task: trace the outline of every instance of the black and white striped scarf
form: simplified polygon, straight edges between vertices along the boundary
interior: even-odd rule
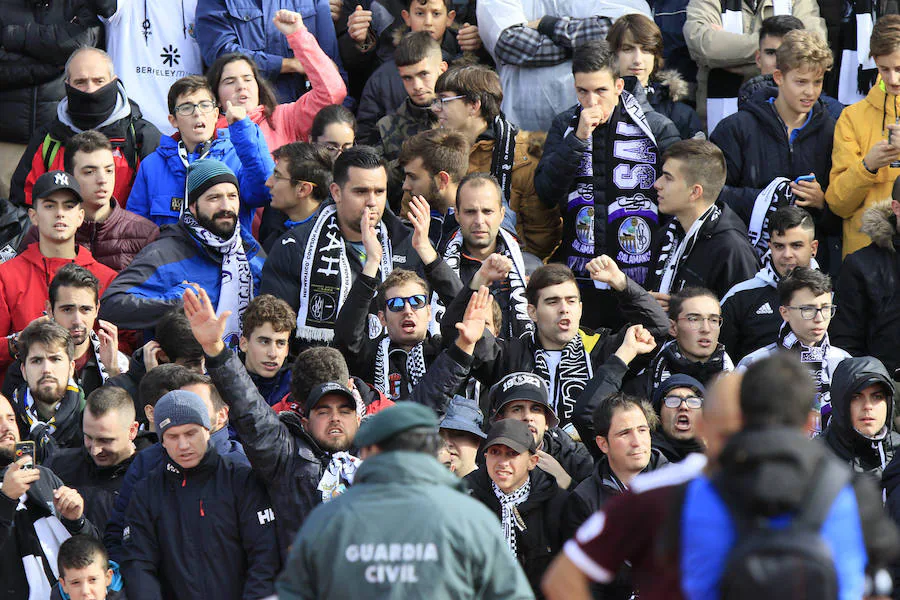
[[[494,139],[490,172],[498,181],[507,204],[510,200],[512,171],[515,160],[515,154],[516,136],[518,132],[517,127],[505,119],[502,113],[495,117],[492,127]]]
[[[791,180],[784,177],[776,177],[768,186],[759,192],[754,204],[748,229],[749,240],[760,260],[769,250],[769,242],[770,236],[768,224],[771,216],[778,208],[795,204],[795,198],[790,186]]]
[[[548,385],[550,403],[560,420],[560,427],[564,428],[571,420],[575,407],[576,401],[593,375],[591,360],[580,331],[568,342],[561,352],[561,356],[556,373],[550,373],[546,355],[547,351],[537,345],[536,334],[532,334],[533,343],[537,348],[534,357],[535,362],[534,373],[540,376]]]
[[[838,82],[838,100],[845,105],[853,104],[864,98],[874,84],[877,78],[877,69],[873,59],[869,56],[871,35],[877,17],[875,3],[871,0],[851,0],[852,15],[841,24],[841,35],[844,41],[844,47],[841,54],[841,64]]]
[[[424,355],[424,342],[418,342],[406,355],[406,381],[399,380],[396,388],[392,385],[390,377],[390,339],[386,334],[378,345],[375,358],[374,387],[393,401],[397,401],[403,396],[401,386],[407,386],[407,395],[412,392],[412,388],[416,386],[426,371],[426,365]],[[394,351],[403,351],[397,347]]]
[[[721,217],[721,210],[714,202],[692,225],[689,231],[685,233],[677,218],[672,218],[663,233],[664,239],[656,267],[656,275],[660,282],[658,292],[668,294],[680,291],[684,281],[679,281],[678,274],[681,267],[688,259],[703,226],[707,223],[713,223]]]
[[[304,340],[329,342],[333,340],[335,320],[352,286],[352,271],[337,217],[337,209],[333,203],[320,210],[304,247],[300,281],[301,287],[297,324],[296,337]],[[392,272],[392,247],[385,225],[379,221],[377,232],[383,248],[383,254],[380,267],[381,282]]]
[[[493,491],[499,502],[501,507],[501,520],[504,537],[513,556],[517,556],[517,547],[516,530],[523,531],[527,528],[523,519],[519,513],[517,506],[528,500],[531,486],[529,477],[520,488],[509,494],[504,493],[493,481],[491,482]]]

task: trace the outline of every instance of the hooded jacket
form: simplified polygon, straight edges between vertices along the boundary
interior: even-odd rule
[[[226,127],[216,129],[204,157],[222,162],[234,172],[240,185],[240,202],[239,219],[243,230],[251,231],[254,210],[269,203],[271,198],[265,182],[274,170],[274,163],[264,137],[259,128],[248,116]],[[139,170],[127,203],[127,209],[146,218],[160,226],[177,222],[185,199],[187,171],[179,153],[180,135],[176,132],[174,137],[163,136],[156,151],[145,159]],[[198,145],[186,160],[190,163],[203,157],[205,151]],[[220,120],[214,127],[222,125]]]
[[[515,529],[518,561],[525,573],[538,599],[544,598],[540,585],[544,573],[561,547],[564,540],[562,533],[563,508],[569,494],[557,485],[555,478],[536,468],[530,471],[529,477],[531,486],[529,497],[516,508],[525,527]],[[492,482],[486,468],[480,468],[465,477],[465,481],[469,484],[472,496],[486,505],[498,518],[502,518],[502,511],[500,503],[492,488]],[[502,531],[500,523],[495,522],[493,526]]]
[[[834,135],[834,120],[820,98],[812,107],[805,123],[788,137],[786,127],[773,104],[779,93],[778,87],[768,87],[758,91],[738,112],[723,119],[710,135],[710,140],[724,152],[726,163],[726,186],[720,196],[748,225],[757,196],[775,177],[786,177],[792,180],[812,172],[823,190],[828,190]],[[820,220],[822,210],[814,210],[815,215]]]
[[[160,141],[160,133],[151,123],[143,118],[138,104],[127,98],[123,83],[118,82],[118,102],[112,115],[104,121],[96,124],[95,129],[107,137],[113,147],[115,169],[115,182],[113,196],[124,204],[129,197],[140,163],[157,148]],[[65,147],[70,138],[83,130],[73,124],[67,112],[68,98],[63,97],[58,104],[56,119],[33,132],[26,149],[12,177],[10,187],[10,198],[15,204],[31,206],[33,185],[43,173],[54,170],[65,170]]]
[[[18,256],[0,265],[0,334],[5,335],[21,331],[44,311],[45,304],[49,297],[49,285],[58,270],[64,265],[71,262],[83,267],[96,276],[101,284],[99,290],[102,295],[116,275],[115,271],[97,261],[88,249],[76,245],[77,254],[74,260],[59,258],[48,258],[41,254],[38,243],[33,243]],[[0,338],[0,373],[4,373],[13,360],[8,351],[8,337]]]
[[[825,443],[840,459],[848,463],[855,472],[870,473],[880,480],[887,465],[892,461],[896,448],[900,447],[900,435],[892,430],[894,409],[893,394],[894,387],[892,379],[885,368],[878,360],[871,357],[845,358],[835,369],[831,383],[831,395],[832,415],[831,420],[823,435]],[[872,438],[863,435],[852,426],[850,406],[854,394],[870,384],[881,383],[889,393],[887,414],[884,428]]]
[[[864,233],[871,238],[872,243],[846,257],[835,285],[835,302],[839,307],[830,327],[830,336],[834,343],[855,356],[873,356],[881,361],[892,374],[900,365],[900,253],[900,236],[897,231],[896,219],[891,208],[891,200],[885,200],[874,205],[865,212],[862,220]]]
[[[116,11],[116,2],[109,0],[66,0],[42,3],[23,2],[18,0],[3,0],[0,5],[3,16],[2,52],[0,56],[0,114],[4,115],[0,128],[0,140],[26,145],[34,132],[48,125],[55,118],[57,103],[65,96],[63,67],[71,54],[77,47],[88,46],[102,47],[103,29],[99,17],[110,17]]]
[[[124,588],[124,583],[119,566],[115,561],[109,561],[109,569],[113,570],[112,580],[106,591],[107,591],[106,600],[128,600]],[[71,596],[65,593],[62,589],[61,583],[54,586],[49,600],[70,600]]]
[[[884,139],[883,131],[886,125],[897,122],[900,103],[898,97],[889,95],[885,92],[880,81],[871,88],[864,99],[844,109],[835,127],[834,145],[830,181],[825,198],[831,211],[844,219],[843,228],[843,257],[848,255],[866,246],[872,239],[862,231],[863,216],[867,210],[885,198],[890,198],[894,181],[900,174],[900,167],[885,166],[872,173],[863,166],[862,160],[875,143]]]
[[[124,269],[143,248],[154,241],[159,237],[159,228],[151,221],[121,207],[115,199],[110,199],[111,212],[103,222],[90,221],[86,219],[78,229],[76,235],[76,243],[88,248],[97,261],[118,272]],[[22,252],[30,244],[39,241],[39,234],[36,227],[30,227],[23,237],[19,247]]]
[[[163,226],[158,240],[144,248],[135,258],[127,268],[123,270],[103,295],[100,306],[100,317],[123,327],[134,329],[152,329],[160,317],[175,306],[181,304],[184,291],[190,286],[188,282],[196,283],[207,292],[214,306],[218,304],[221,287],[221,272],[222,254],[204,245],[192,235],[188,227],[181,221],[175,224]],[[251,298],[259,287],[259,278],[262,267],[262,259],[258,254],[260,249],[258,244],[242,225],[241,232],[245,252],[252,274]]]
[[[748,240],[747,226],[730,207],[720,199],[715,202],[721,210],[721,216],[715,221],[707,221],[701,228],[696,242],[688,258],[679,268],[672,283],[671,290],[677,291],[687,287],[705,287],[711,290],[719,297],[723,297],[732,286],[753,276],[759,267],[756,255]],[[649,290],[658,290],[661,282],[661,276],[657,275],[655,267],[663,245],[666,241],[665,236],[661,236],[653,249],[651,267],[645,286]]]
[[[686,597],[706,599],[718,598],[718,584],[736,536],[732,518],[717,489],[719,485],[744,505],[746,511],[761,518],[782,523],[799,510],[819,472],[821,461],[836,461],[822,445],[812,444],[800,430],[783,427],[748,428],[733,436],[720,456],[721,480],[715,484],[703,475],[687,484],[680,519],[680,560],[682,565],[703,564],[705,568],[683,570],[682,585]],[[854,477],[836,497],[820,532],[823,540],[841,560],[835,562],[841,598],[858,598],[863,596],[866,570],[883,566],[896,554],[898,532],[883,511],[879,495],[869,478]]]
[[[248,600],[268,597],[274,593],[274,582],[280,563],[274,530],[277,523],[270,498],[250,467],[220,456],[211,444],[198,465],[186,470],[166,455],[163,462],[136,486],[126,514],[122,538],[124,553],[122,567],[130,598],[153,600],[212,596],[223,599]]]
[[[276,586],[279,598],[286,600],[363,597],[368,599],[443,598],[498,600],[524,600],[533,597],[527,580],[507,548],[496,519],[482,504],[466,495],[466,485],[431,457],[420,453],[393,451],[379,454],[366,460],[357,471],[353,485],[342,496],[314,510],[298,535],[285,568]],[[379,553],[395,547],[409,553],[410,559],[388,558],[380,565]],[[400,584],[389,578],[389,570],[399,569]]]
[[[597,462],[590,477],[581,482],[569,495],[564,509],[563,528],[563,538],[568,539],[572,538],[582,524],[594,513],[601,509],[609,498],[623,494],[629,489],[612,471],[607,455],[603,455]],[[656,448],[651,448],[650,461],[641,473],[653,471],[669,463],[666,457]]]
[[[160,443],[154,443],[136,454],[127,469],[114,497],[103,537],[104,544],[109,552],[111,558],[120,562],[123,556],[122,535],[125,522],[125,514],[136,486],[143,480],[166,459],[166,452]],[[223,427],[210,435],[210,447],[214,448],[220,457],[224,457],[233,462],[250,466],[241,444],[229,439],[228,427]]]

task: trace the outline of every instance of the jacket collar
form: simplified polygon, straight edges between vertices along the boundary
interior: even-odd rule
[[[170,457],[167,451],[165,453],[165,471],[166,477],[180,482],[183,487],[188,480],[203,477],[212,472],[218,464],[219,460],[219,455],[214,445],[210,443],[204,456],[196,466],[188,469],[183,468]]]

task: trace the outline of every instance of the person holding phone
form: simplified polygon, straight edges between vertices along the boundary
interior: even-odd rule
[[[13,406],[7,398],[0,395],[0,515],[0,556],[5,557],[0,563],[0,577],[8,598],[49,598],[51,589],[57,581],[49,579],[43,566],[49,559],[54,561],[62,540],[72,535],[85,534],[98,537],[96,528],[84,515],[84,500],[76,490],[68,487],[50,470],[35,463],[33,445],[30,456],[25,455]],[[34,527],[38,520],[46,526]],[[16,461],[17,449],[22,456]]]
[[[791,204],[804,208],[812,214],[817,226],[817,237],[821,238],[827,233],[839,233],[838,220],[827,214],[824,191],[828,188],[835,124],[834,119],[820,98],[825,74],[832,67],[833,57],[825,39],[807,29],[787,32],[776,52],[776,69],[773,75],[775,86],[759,90],[737,113],[722,120],[709,139],[721,148],[726,158],[727,171],[726,184],[721,197],[747,224],[750,231],[764,234],[756,245],[759,256],[766,252],[766,217],[778,206]],[[822,268],[827,271],[829,260],[827,248],[823,245],[818,256]],[[760,209],[761,202],[769,202],[770,211]]]

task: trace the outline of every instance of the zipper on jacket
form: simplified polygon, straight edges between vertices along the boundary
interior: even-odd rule
[[[200,503],[200,515],[201,517],[205,517],[205,514],[203,506],[203,501],[201,498]]]

